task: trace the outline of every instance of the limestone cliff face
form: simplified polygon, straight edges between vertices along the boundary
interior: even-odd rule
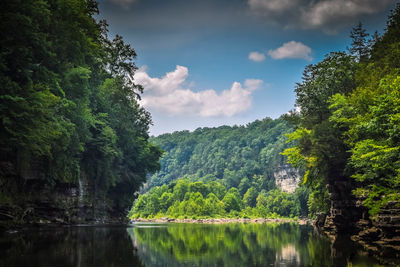
[[[280,164],[276,169],[274,172],[275,183],[277,187],[281,190],[285,192],[292,193],[295,191],[299,183],[301,178],[298,170],[287,164]]]

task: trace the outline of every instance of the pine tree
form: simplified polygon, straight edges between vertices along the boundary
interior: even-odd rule
[[[361,62],[365,61],[369,58],[370,50],[367,37],[369,36],[369,35],[363,27],[362,23],[360,21],[357,26],[353,27],[351,33],[350,31],[350,36],[352,39],[352,43],[350,48],[349,49],[350,54],[354,56]]]

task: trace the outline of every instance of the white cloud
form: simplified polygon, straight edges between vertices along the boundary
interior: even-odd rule
[[[292,58],[301,59],[312,60],[311,55],[310,57],[311,52],[311,48],[305,45],[300,42],[292,41],[285,43],[280,47],[276,49],[272,50],[269,50],[268,54],[274,59],[279,59]]]
[[[318,2],[301,11],[301,17],[302,25],[307,28],[315,28],[320,27],[325,25],[329,25],[335,22],[354,20],[352,19],[361,15],[370,15],[376,13],[380,9],[386,5],[389,1],[382,0],[378,1],[362,0],[326,0]]]
[[[153,78],[148,75],[145,70],[141,69],[134,76],[136,82],[144,86],[144,93],[142,96],[141,104],[152,111],[157,111],[173,115],[198,115],[204,117],[209,117],[224,116],[229,117],[243,112],[249,109],[252,105],[252,92],[260,88],[263,84],[263,80],[252,79],[248,79],[244,82],[244,86],[238,82],[234,82],[229,90],[225,90],[219,93],[212,89],[195,92],[189,89],[184,86],[189,73],[187,68],[183,66],[176,66],[175,70],[167,73],[161,78]]]
[[[262,53],[255,51],[254,52],[250,52],[248,58],[253,61],[256,62],[260,62],[265,60],[265,55]]]
[[[263,10],[278,12],[284,11],[296,5],[297,0],[249,0],[248,2],[251,9],[258,11]]]
[[[338,29],[345,26],[349,26],[360,20],[364,16],[370,16],[385,10],[389,5],[394,4],[397,0],[312,0],[248,0],[248,4],[251,10],[255,13],[264,16],[267,21],[280,24],[290,28],[315,29],[321,29],[327,33],[336,33]]]

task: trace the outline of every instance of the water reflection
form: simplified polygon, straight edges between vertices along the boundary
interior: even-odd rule
[[[299,266],[300,266],[300,256],[296,248],[293,244],[289,244],[288,246],[282,248],[280,252],[277,252],[276,257],[275,263],[284,263],[288,265]]]
[[[11,267],[27,266],[32,267],[51,267],[76,266],[80,267],[89,266],[97,266],[101,267],[116,266],[143,266],[134,248],[129,235],[127,234],[126,227],[65,227],[63,228],[57,228],[35,229],[21,231],[13,234],[3,234],[0,238],[0,267]]]
[[[25,230],[12,234],[1,234],[0,239],[0,267],[39,266],[76,266],[80,267],[89,266],[103,267],[109,266],[221,266],[373,266],[374,260],[361,253],[346,242],[341,243],[333,249],[330,242],[315,233],[312,228],[291,224],[230,224],[218,225],[196,224],[138,224],[128,228],[124,227],[69,227]]]
[[[135,227],[128,230],[139,256],[146,266],[350,266],[372,266],[378,262],[368,257],[348,243],[346,243],[339,258],[332,255],[331,242],[315,233],[311,227],[300,226],[296,224],[225,224],[221,225],[195,224],[169,224],[168,227],[160,227],[156,224],[154,228]]]

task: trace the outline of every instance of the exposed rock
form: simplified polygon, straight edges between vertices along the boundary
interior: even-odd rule
[[[287,164],[282,164],[278,166],[274,172],[275,183],[278,188],[285,192],[292,193],[295,191],[299,183],[301,178],[298,170]]]
[[[0,228],[4,228],[17,227],[23,225],[64,224],[78,224],[85,223],[92,224],[97,223],[114,224],[127,223],[126,211],[122,211],[115,208],[114,204],[107,196],[105,192],[91,184],[82,173],[80,181],[76,183],[57,183],[51,186],[47,183],[43,177],[42,169],[40,161],[34,161],[34,165],[15,164],[0,157]],[[37,168],[31,171],[30,168]]]
[[[395,264],[400,262],[400,204],[392,202],[388,204],[378,215],[375,219],[370,218],[368,211],[362,204],[361,200],[354,197],[352,191],[356,186],[355,182],[349,178],[343,178],[329,182],[328,188],[331,204],[330,212],[326,216],[320,215],[314,223],[317,228],[331,238],[333,245],[338,238],[342,238],[348,236],[354,241],[362,245],[368,252],[377,256],[386,264]]]
[[[359,231],[350,238],[355,241],[363,245],[365,249],[383,258],[385,263],[393,264],[400,262],[400,206],[395,202],[391,202],[383,209],[380,212],[374,219],[364,220],[360,220],[357,224]]]

